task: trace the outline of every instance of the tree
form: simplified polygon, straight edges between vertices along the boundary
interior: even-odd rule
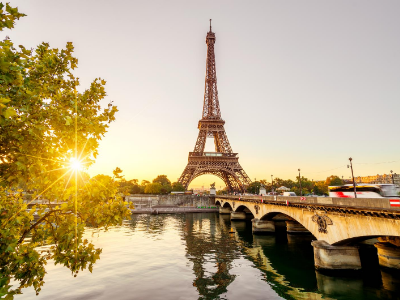
[[[166,194],[171,192],[172,188],[170,180],[168,179],[166,175],[158,175],[153,181],[153,183],[158,183],[162,186],[161,187],[160,193],[162,194]]]
[[[88,89],[82,92],[76,92],[80,81],[71,73],[77,66],[77,60],[73,55],[73,44],[68,42],[65,49],[54,49],[44,42],[32,51],[23,46],[15,47],[11,40],[7,38],[0,42],[0,235],[0,297],[12,298],[14,294],[20,293],[22,288],[32,286],[38,294],[44,282],[45,272],[45,265],[50,258],[57,264],[67,266],[75,277],[79,271],[87,268],[92,271],[93,265],[99,257],[101,250],[82,238],[85,225],[106,228],[120,223],[131,214],[123,201],[117,194],[117,184],[110,176],[100,175],[90,179],[79,171],[83,167],[93,162],[97,155],[98,142],[106,132],[109,123],[115,120],[116,107],[111,105],[102,110],[100,103],[106,95],[104,87],[106,82],[99,78],[94,80]],[[0,3],[0,31],[13,28],[15,21],[24,15],[15,8]],[[57,206],[37,205],[27,212],[28,205],[24,199],[18,185],[32,192],[33,201],[40,196]],[[37,248],[44,245],[51,245],[47,252],[41,255]],[[19,286],[10,286],[11,279],[19,282]],[[38,219],[33,218],[36,210]]]
[[[151,183],[147,184],[144,190],[145,193],[148,194],[160,194],[163,186],[160,183],[156,182],[155,183]]]
[[[172,191],[185,191],[185,187],[179,182],[176,182],[172,183]]]
[[[328,187],[329,186],[325,185],[324,181],[316,181],[314,187],[314,193],[318,195],[324,195],[322,194],[328,195]]]
[[[325,185],[328,186],[338,186],[343,185],[343,181],[339,177],[335,175],[332,175],[328,177],[327,178],[325,181]]]
[[[166,175],[158,175],[154,180],[153,178],[153,183],[156,183],[157,182],[161,184],[162,185],[171,185],[171,183],[169,179],[168,179]]]
[[[297,175],[297,183],[292,182],[294,183],[293,184],[291,188],[291,191],[295,192],[298,195],[302,194],[303,195],[311,194],[313,191],[314,187],[314,183],[308,179],[302,176],[301,179],[301,189],[302,193],[300,193],[299,178]],[[288,179],[288,183],[290,183],[289,181]]]
[[[115,170],[113,170],[113,172],[114,178],[122,180],[124,176],[122,174],[123,170],[118,167],[117,166]]]
[[[150,183],[150,181],[146,180],[142,180],[141,185],[141,186],[145,187],[146,185]]]
[[[142,189],[142,188],[138,183],[138,179],[133,179],[129,181],[132,182],[132,186],[130,190],[130,193],[133,194],[140,194],[144,193],[144,189]]]
[[[251,183],[250,183],[247,188],[247,192],[254,194],[258,194],[261,185],[259,181],[255,181]]]
[[[215,193],[218,195],[227,195],[229,191],[228,187],[225,187],[221,190],[219,190]]]
[[[122,179],[119,183],[119,191],[125,194],[139,194],[144,193],[144,188],[141,187],[138,183],[138,179],[133,179],[128,181],[124,179]]]

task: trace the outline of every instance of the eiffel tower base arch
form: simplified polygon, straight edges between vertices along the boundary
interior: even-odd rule
[[[234,192],[245,192],[249,180],[247,175],[242,168],[239,163],[235,153],[230,153],[228,159],[224,160],[223,156],[214,158],[206,157],[207,153],[201,153],[202,156],[192,159],[189,154],[189,161],[179,180],[186,189],[187,189],[190,183],[196,178],[203,175],[214,175],[221,179],[225,184],[229,191]]]

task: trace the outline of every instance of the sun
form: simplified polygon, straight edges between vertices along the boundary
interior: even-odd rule
[[[70,158],[70,168],[73,170],[78,171],[82,170],[82,162],[76,158],[75,157],[71,157],[73,158]]]

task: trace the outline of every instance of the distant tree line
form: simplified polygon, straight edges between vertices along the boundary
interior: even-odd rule
[[[246,192],[254,194],[258,194],[262,184],[265,188],[267,193],[274,191],[278,188],[283,186],[290,189],[290,191],[294,192],[298,195],[300,195],[300,183],[298,175],[295,181],[289,179],[285,180],[280,178],[274,178],[273,183],[269,182],[264,179],[257,181],[252,182],[247,188]],[[309,179],[302,176],[301,179],[301,189],[303,195],[311,194],[320,195],[328,195],[328,186],[336,186],[344,184],[342,180],[337,175],[332,175],[327,177],[325,181],[314,181]],[[227,189],[223,189],[225,190],[218,191],[217,194],[226,194],[228,193]]]
[[[119,191],[125,195],[132,194],[168,194],[174,191],[185,191],[185,187],[179,182],[171,182],[166,175],[159,175],[151,182],[147,180],[142,180],[140,185],[138,179],[126,180],[125,181],[124,176],[121,175],[122,171],[118,166],[113,172],[114,173],[114,177],[118,179],[119,187]]]
[[[114,178],[119,182],[119,191],[124,194],[168,194],[172,191],[185,191],[185,187],[179,182],[171,182],[166,175],[159,175],[151,181],[143,180],[139,183],[138,179],[127,180],[121,175],[122,171],[118,166],[113,172],[114,174]],[[258,194],[262,184],[266,189],[266,193],[276,191],[276,189],[283,186],[290,189],[290,191],[294,192],[298,195],[300,195],[300,189],[299,178],[297,175],[296,181],[289,179],[274,178],[273,184],[264,179],[252,182],[247,188],[246,193]],[[343,185],[344,183],[342,179],[335,175],[328,176],[325,181],[314,181],[302,176],[301,179],[301,189],[303,195],[311,194],[320,195],[328,195],[328,186],[334,186]],[[227,194],[228,192],[226,187],[222,190],[217,191],[217,194]]]

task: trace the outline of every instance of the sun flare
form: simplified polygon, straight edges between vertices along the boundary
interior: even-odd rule
[[[82,170],[82,162],[74,157],[73,156],[70,160],[70,168],[73,170],[79,171]]]

